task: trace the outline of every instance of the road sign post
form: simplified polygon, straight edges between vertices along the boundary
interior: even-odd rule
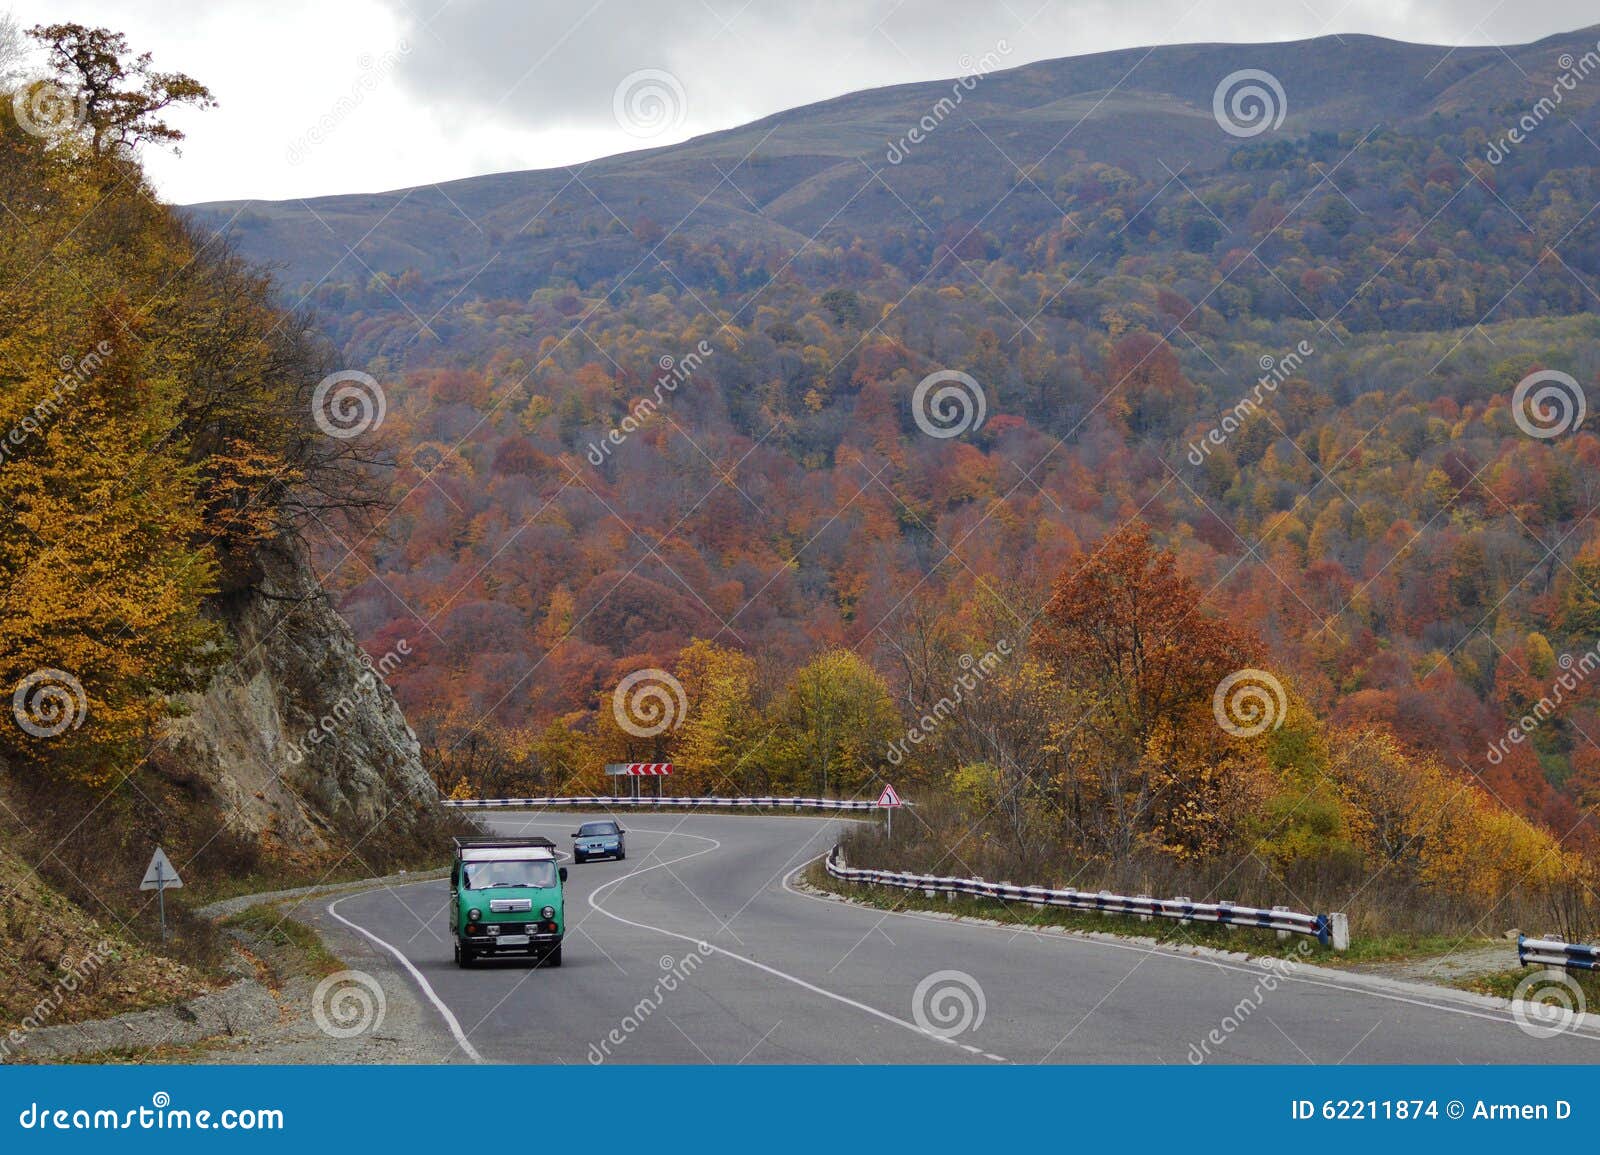
[[[637,802],[640,798],[640,789],[639,782],[641,777],[655,777],[658,781],[658,798],[663,796],[661,779],[672,773],[672,763],[636,763],[610,763],[605,765],[605,773],[609,776],[625,776],[632,779],[632,797]]]
[[[886,818],[886,836],[892,840],[892,817],[894,810],[904,805],[902,800],[891,784],[886,783],[875,805],[885,810]]]
[[[141,882],[140,890],[157,890],[162,942],[167,939],[164,904],[164,892],[167,887],[182,888],[183,882],[162,848],[158,845]]]

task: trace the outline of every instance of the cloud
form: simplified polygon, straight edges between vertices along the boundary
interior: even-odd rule
[[[406,0],[387,0],[415,45],[400,83],[421,101],[450,108],[454,114],[510,123],[540,131],[581,131],[625,148],[614,113],[616,93],[627,78],[642,71],[670,73],[685,96],[684,135],[726,126],[853,89],[959,73],[961,56],[990,48],[959,15],[967,5],[945,0],[911,6],[824,0],[817,3],[760,7],[727,0],[669,6],[647,0],[599,0],[593,3],[532,5],[511,0],[488,0],[446,8],[433,19],[407,7]]]
[[[459,116],[541,132],[580,134],[595,144],[588,156],[639,146],[617,126],[612,109],[618,86],[641,69],[671,74],[686,104],[678,131],[649,143],[666,143],[859,89],[961,74],[963,61],[981,57],[1002,40],[1009,44],[1008,66],[1090,52],[1155,44],[1227,40],[1260,42],[1356,31],[1442,44],[1522,42],[1593,20],[1587,0],[1532,0],[1513,8],[1498,0],[1309,0],[1302,4],[1165,0],[828,0],[781,4],[755,0],[712,0],[666,6],[657,0],[582,0],[573,4],[516,0],[380,0],[407,31],[415,48],[398,82],[421,102]]]

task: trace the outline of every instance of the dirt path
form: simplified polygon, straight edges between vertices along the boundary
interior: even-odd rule
[[[1508,941],[1494,944],[1474,944],[1443,955],[1385,963],[1356,964],[1348,969],[1394,978],[1450,986],[1460,985],[1462,981],[1484,975],[1496,974],[1518,968],[1518,959],[1515,942]]]

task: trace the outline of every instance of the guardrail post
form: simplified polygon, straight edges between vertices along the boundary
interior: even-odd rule
[[[1138,916],[1139,921],[1147,923],[1151,921],[1152,915],[1148,913],[1142,913]],[[1134,897],[1142,900],[1153,901],[1151,895],[1147,894],[1141,894]]]
[[[1225,910],[1230,912],[1228,916],[1231,920],[1231,908],[1236,904],[1231,900],[1222,899],[1218,901],[1217,905],[1219,909],[1219,922],[1230,933],[1237,931],[1237,924],[1231,921],[1225,921],[1221,916]]]
[[[1349,950],[1350,940],[1348,918],[1346,913],[1333,913],[1329,915],[1331,945],[1335,951],[1342,952]]]
[[[1280,941],[1286,940],[1290,937],[1291,931],[1281,929],[1276,932],[1276,938]],[[1272,907],[1273,913],[1289,911],[1290,907],[1279,905]]]
[[[1192,899],[1188,896],[1177,896],[1171,901],[1183,904],[1187,907],[1192,907]],[[1187,914],[1179,918],[1180,925],[1191,925],[1193,921]]]

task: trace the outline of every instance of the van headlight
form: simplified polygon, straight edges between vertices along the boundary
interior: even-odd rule
[[[477,909],[471,909],[468,913],[468,920],[471,922],[479,922],[482,913]]]
[[[547,920],[554,919],[556,912],[554,907],[547,905],[541,910],[541,917]]]

